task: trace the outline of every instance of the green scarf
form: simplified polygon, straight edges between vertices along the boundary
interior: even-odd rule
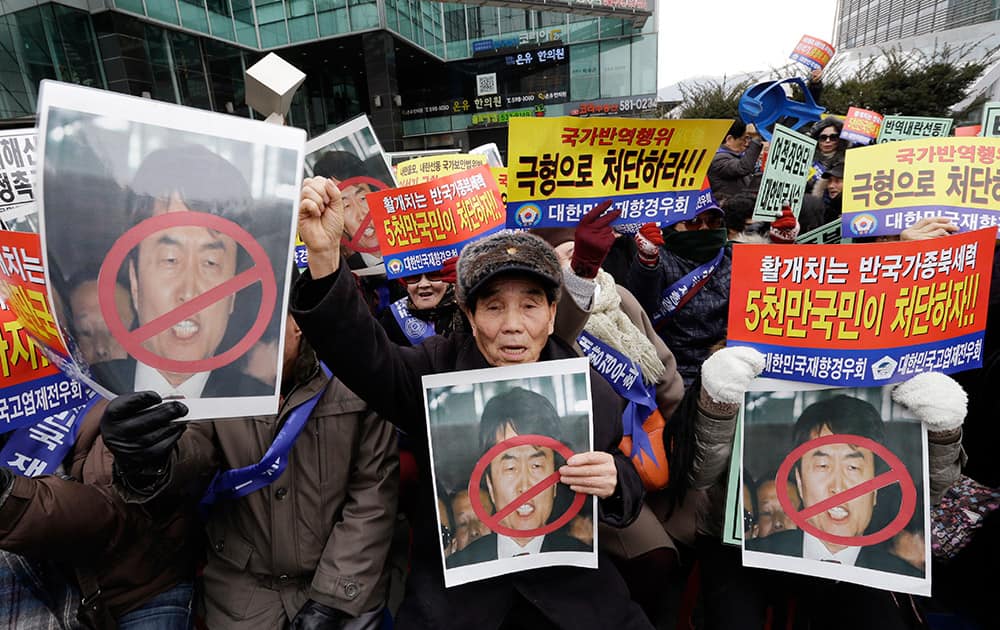
[[[703,263],[713,260],[721,248],[725,246],[728,240],[728,230],[724,228],[688,231],[675,231],[665,236],[664,249],[688,260],[698,263]]]

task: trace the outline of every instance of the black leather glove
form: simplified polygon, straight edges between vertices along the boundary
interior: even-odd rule
[[[350,619],[347,614],[339,610],[309,599],[301,608],[289,626],[289,630],[337,630],[343,627],[344,623]]]
[[[100,421],[100,428],[105,444],[115,457],[115,466],[124,474],[130,476],[134,474],[153,475],[165,466],[172,450],[186,428],[186,423],[171,423],[172,420],[185,416],[189,409],[180,401],[170,401],[163,404],[159,395],[151,390],[118,396],[109,403]]]

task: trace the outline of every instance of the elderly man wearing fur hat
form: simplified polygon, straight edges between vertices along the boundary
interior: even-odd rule
[[[471,324],[471,335],[462,332],[429,338],[415,348],[393,345],[363,303],[341,258],[340,239],[345,214],[339,190],[328,179],[310,178],[303,184],[298,229],[309,251],[309,272],[297,283],[292,306],[293,315],[322,360],[362,398],[412,437],[421,474],[419,513],[413,524],[413,554],[405,597],[396,622],[399,628],[467,628],[478,630],[506,627],[557,628],[652,628],[638,606],[631,601],[624,582],[612,563],[602,559],[597,570],[562,567],[536,569],[445,589],[423,406],[422,376],[428,374],[576,357],[575,350],[553,335],[557,300],[562,287],[562,272],[554,251],[540,238],[524,233],[497,234],[466,246],[457,266],[456,300]],[[576,453],[559,471],[562,483],[598,498],[599,520],[612,526],[625,527],[639,514],[643,495],[642,481],[628,458],[617,449],[622,437],[622,401],[605,381],[594,374],[591,379],[595,451]]]

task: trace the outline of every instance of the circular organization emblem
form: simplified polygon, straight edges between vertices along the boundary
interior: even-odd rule
[[[541,219],[541,209],[535,204],[528,203],[523,205],[517,209],[515,219],[518,226],[525,228],[530,228],[535,226]]]
[[[869,234],[875,230],[878,225],[878,221],[873,215],[865,213],[866,214],[861,214],[853,218],[850,225],[852,233],[857,236],[863,236]]]
[[[390,273],[397,274],[403,270],[403,266],[402,262],[398,259],[392,258],[387,263],[387,268]]]
[[[412,317],[407,320],[405,325],[407,336],[412,337],[418,337],[423,335],[427,328],[427,323],[415,317]]]

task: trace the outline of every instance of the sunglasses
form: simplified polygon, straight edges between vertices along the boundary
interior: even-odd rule
[[[710,229],[717,229],[721,227],[723,223],[723,218],[716,214],[707,215],[701,214],[692,219],[683,221],[686,227],[690,230],[696,230],[702,227],[703,225]]]
[[[820,141],[833,141],[839,139],[839,134],[820,134],[818,137]]]
[[[408,285],[414,285],[419,283],[422,278],[426,276],[427,280],[431,282],[444,282],[440,272],[431,272],[417,275],[407,276],[403,278],[404,282]]]

